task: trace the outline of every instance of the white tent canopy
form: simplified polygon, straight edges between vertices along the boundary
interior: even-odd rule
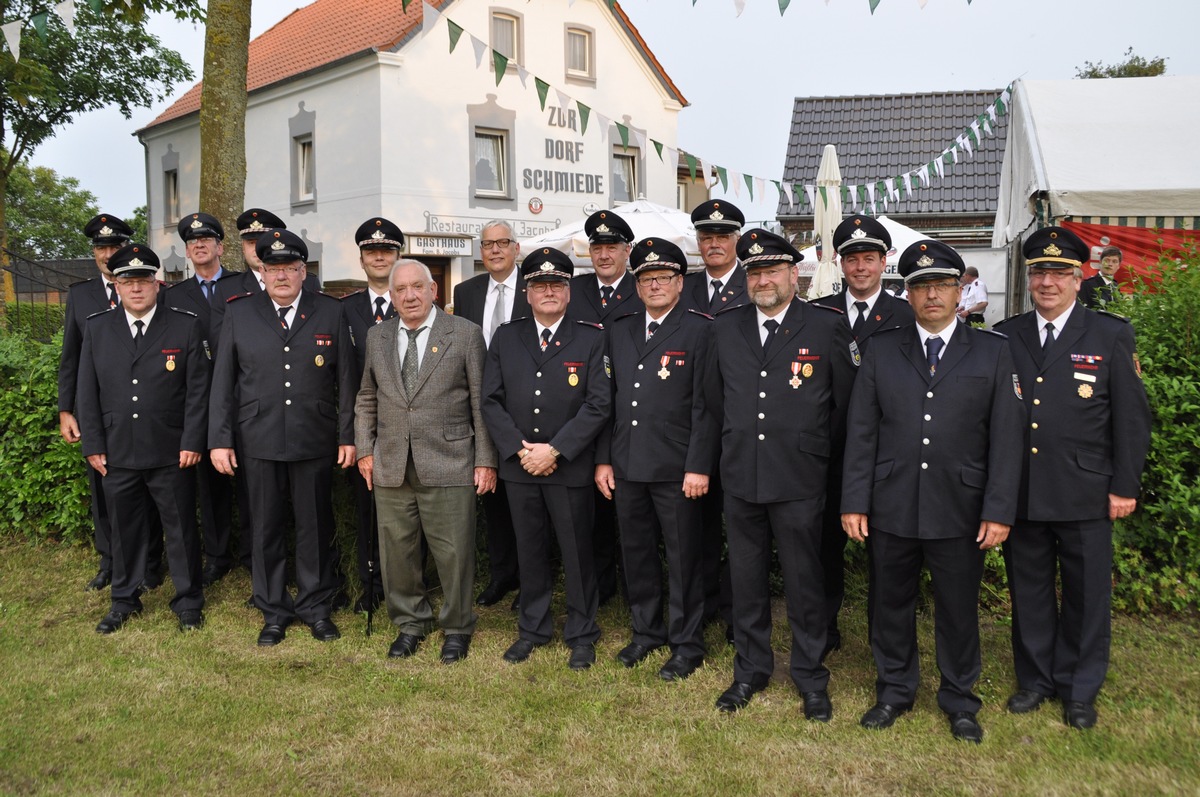
[[[690,266],[696,266],[702,263],[690,214],[677,209],[659,205],[640,197],[636,200],[616,207],[613,211],[629,224],[637,241],[650,236],[667,240],[680,247]],[[576,267],[591,268],[588,237],[584,231],[585,217],[530,239],[521,241],[521,259],[539,247],[550,247],[569,255]]]
[[[1048,215],[1055,220],[1065,217],[1167,217],[1200,215],[1200,151],[1195,140],[1200,124],[1200,76],[1161,76],[1157,77],[1047,81],[1017,81],[1014,85],[993,242],[998,248],[1020,238],[1033,222],[1038,198],[1048,201]]]

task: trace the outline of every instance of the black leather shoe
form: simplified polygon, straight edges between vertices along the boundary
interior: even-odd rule
[[[331,613],[350,607],[351,603],[349,596],[345,589],[342,589],[337,592],[332,600],[330,609]]]
[[[181,632],[187,632],[201,629],[204,625],[205,619],[201,610],[182,610],[178,616],[178,627]]]
[[[957,712],[949,715],[950,730],[955,739],[972,742],[978,744],[982,743],[983,733],[982,728],[978,722],[974,713],[966,712]]]
[[[353,607],[353,611],[360,614],[365,612],[378,610],[382,602],[380,597],[382,590],[377,590],[374,598],[369,600],[365,595],[359,597],[355,602]]]
[[[285,637],[285,627],[277,624],[265,624],[260,632],[257,642],[258,646],[268,647],[277,645],[283,641]]]
[[[96,628],[96,631],[101,634],[110,634],[119,630],[127,620],[139,613],[135,611],[131,612],[110,611],[99,623]]]
[[[471,636],[467,634],[451,634],[446,636],[441,651],[440,659],[442,663],[447,665],[455,663],[466,658],[468,654]]]
[[[659,671],[658,676],[665,681],[685,680],[699,667],[703,660],[703,656],[690,657],[674,653]]]
[[[1063,715],[1065,724],[1073,729],[1085,730],[1094,727],[1097,721],[1097,713],[1093,704],[1075,701],[1066,701],[1063,705]]]
[[[488,584],[476,599],[476,604],[483,606],[491,606],[497,603],[501,600],[510,592],[517,588],[515,584],[493,581]]]
[[[388,650],[388,658],[407,658],[415,654],[424,637],[409,633],[401,632]]]
[[[331,619],[325,618],[312,623],[310,626],[311,633],[314,639],[323,642],[333,641],[341,637],[340,631]]]
[[[530,656],[533,650],[540,645],[525,639],[518,639],[509,647],[503,655],[504,660],[514,664],[526,661]]]
[[[626,667],[631,668],[645,659],[658,648],[639,644],[635,642],[632,642],[615,655],[616,660]]]
[[[570,670],[584,670],[589,669],[596,659],[594,645],[589,643],[573,646],[568,664]]]
[[[827,690],[821,690],[801,693],[804,715],[807,720],[826,722],[831,720],[833,711],[831,702]]]
[[[103,589],[110,585],[111,581],[111,571],[99,570],[95,577],[85,585],[85,591],[98,591]]]
[[[881,730],[891,727],[899,716],[911,710],[911,705],[898,706],[882,703],[877,703],[860,718],[860,725],[864,728],[872,730]]]
[[[716,707],[725,712],[735,712],[747,706],[755,693],[762,691],[763,687],[748,683],[735,681],[716,701]]]
[[[1048,699],[1045,695],[1032,690],[1021,689],[1008,698],[1007,709],[1011,714],[1025,714],[1039,709],[1042,703]]]
[[[154,590],[162,586],[164,579],[163,572],[163,568],[160,562],[158,568],[152,569],[148,567],[143,580],[143,588],[146,590]]]
[[[231,568],[226,565],[213,565],[209,564],[203,568],[201,582],[203,588],[207,589],[219,581],[230,572]]]

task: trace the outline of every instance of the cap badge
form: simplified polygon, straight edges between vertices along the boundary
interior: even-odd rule
[[[129,261],[129,266],[135,268],[144,266],[144,263],[140,259],[135,257]]]
[[[203,223],[196,218],[195,217],[193,221],[190,225],[191,229],[199,229],[204,226]]]
[[[854,239],[859,239],[866,238],[867,236],[866,232],[860,229],[856,229],[851,235],[850,237]],[[857,219],[855,224],[859,223]]]
[[[755,243],[748,250],[750,254],[755,255],[761,254],[765,250],[759,243]]]
[[[287,246],[280,240],[276,240],[271,246],[272,250],[278,251],[283,249]]]
[[[926,268],[934,265],[935,261],[934,259],[927,255],[923,255],[920,259],[917,260],[917,265],[922,268]]]
[[[104,236],[110,236],[114,234],[112,229],[106,225],[102,227],[99,231],[99,235]]]
[[[649,252],[644,259],[645,262],[651,262],[658,261],[661,257],[655,252]]]
[[[375,240],[383,240],[385,237],[384,233],[380,230],[377,229],[372,235],[371,238]]]
[[[261,231],[266,229],[263,224],[256,219],[249,225],[248,229],[252,231]]]
[[[545,262],[540,265],[540,270],[544,272],[554,270],[554,265],[549,262]]]
[[[709,219],[715,221],[724,219],[724,215],[719,212],[719,211],[715,210],[710,214]]]
[[[601,233],[607,233],[611,232],[610,228],[606,224],[601,224],[596,228],[596,232]]]
[[[1047,256],[1056,257],[1060,256],[1062,254],[1062,250],[1054,244],[1051,244],[1043,249],[1043,254]]]

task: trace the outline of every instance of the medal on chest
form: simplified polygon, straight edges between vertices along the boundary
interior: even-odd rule
[[[173,372],[176,368],[176,364],[175,359],[176,355],[172,354],[168,354],[165,367],[168,372]]]
[[[568,366],[569,373],[567,383],[572,387],[578,386],[579,381],[579,377],[577,373],[577,366]]]
[[[793,376],[789,381],[790,386],[794,389],[798,389],[801,385],[802,381],[799,375],[802,370],[802,364],[798,362],[791,362],[791,369]]]
[[[660,363],[661,367],[657,374],[662,380],[666,380],[670,376],[670,372],[667,368],[667,366],[670,362],[671,358],[669,355],[665,355],[660,358]]]

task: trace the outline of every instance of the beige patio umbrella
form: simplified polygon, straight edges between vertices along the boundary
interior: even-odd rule
[[[833,246],[833,232],[842,219],[841,185],[842,180],[836,151],[834,145],[825,145],[817,173],[817,190],[814,194],[814,231],[820,242],[821,257],[807,295],[810,300],[840,292],[842,274],[836,263],[836,252]],[[821,196],[821,187],[825,188],[825,198]]]

